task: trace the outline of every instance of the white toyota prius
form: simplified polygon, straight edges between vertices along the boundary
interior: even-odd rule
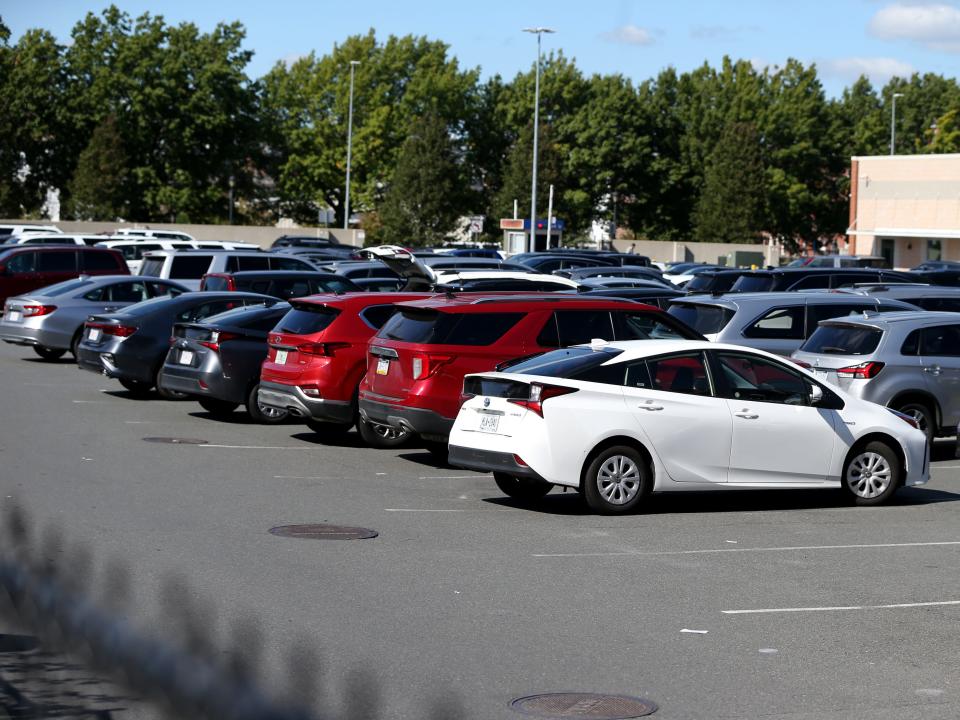
[[[491,472],[503,493],[519,499],[536,499],[556,485],[578,488],[591,508],[604,514],[635,511],[649,492],[730,488],[842,488],[859,505],[876,505],[888,500],[900,486],[925,484],[929,477],[929,450],[926,437],[912,418],[844,393],[776,355],[736,346],[685,340],[650,340],[591,344],[553,351],[516,362],[501,371],[466,376],[463,403],[449,439],[449,462],[460,467]]]

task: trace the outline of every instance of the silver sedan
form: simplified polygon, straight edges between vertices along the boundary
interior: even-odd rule
[[[0,338],[8,343],[31,346],[42,359],[51,361],[60,358],[69,350],[75,354],[75,347],[79,342],[84,323],[90,315],[115,311],[132,304],[160,296],[173,296],[189,290],[183,284],[159,278],[121,275],[76,278],[35,290],[25,295],[7,298],[0,321]]]

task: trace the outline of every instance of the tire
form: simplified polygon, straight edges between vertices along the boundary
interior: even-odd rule
[[[50,362],[58,360],[65,355],[67,351],[64,349],[57,349],[39,345],[34,345],[33,349],[38,356],[45,361]]]
[[[148,397],[153,386],[151,383],[143,381],[128,379],[120,377],[119,382],[132,396],[139,398],[143,398]]]
[[[910,416],[917,422],[923,432],[927,435],[928,441],[932,441],[936,433],[936,414],[927,404],[920,401],[908,401],[900,403],[892,408],[897,411]]]
[[[71,340],[70,351],[75,359],[78,357],[79,348],[82,338],[83,326],[81,326],[76,332]]]
[[[282,410],[261,405],[258,400],[259,384],[258,382],[249,391],[245,405],[247,411],[253,420],[261,424],[265,424],[269,425],[282,423],[286,420],[289,414],[286,410]]]
[[[856,505],[871,506],[879,505],[889,500],[901,484],[903,469],[897,454],[884,442],[873,441],[853,451],[848,457],[843,468],[842,482],[844,490]]]
[[[376,448],[395,448],[405,444],[411,439],[411,433],[404,430],[399,430],[390,426],[366,421],[361,418],[357,422],[357,430],[363,440],[368,446]]]
[[[155,376],[155,386],[157,394],[162,398],[168,400],[182,400],[187,398],[188,394],[162,388],[160,384],[160,379],[162,372],[162,367],[157,372]]]
[[[198,397],[197,400],[201,407],[212,415],[219,418],[223,418],[231,416],[240,404],[209,397]]]
[[[610,515],[631,513],[636,510],[651,489],[651,480],[649,466],[639,451],[630,446],[613,446],[603,450],[594,458],[587,468],[581,480],[582,492],[589,507],[596,512]]]
[[[315,420],[306,420],[306,425],[315,433],[325,438],[337,438],[347,434],[352,427],[350,424],[327,422]]]
[[[517,477],[501,472],[493,472],[494,480],[498,488],[507,496],[515,499],[530,502],[536,501],[544,497],[552,488],[552,484],[533,478]]]

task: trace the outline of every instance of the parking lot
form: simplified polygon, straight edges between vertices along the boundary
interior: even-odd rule
[[[283,652],[304,638],[320,649],[321,708],[337,717],[346,688],[358,684],[383,718],[422,718],[435,705],[460,708],[468,718],[512,718],[511,699],[537,693],[573,691],[636,695],[658,703],[657,718],[957,718],[960,710],[960,466],[952,439],[936,442],[931,484],[901,492],[888,507],[849,508],[838,491],[692,493],[655,496],[642,514],[615,518],[590,515],[575,493],[553,492],[532,508],[503,497],[488,476],[439,465],[424,449],[371,450],[347,435],[335,445],[322,444],[304,425],[254,426],[240,412],[232,422],[214,420],[193,401],[134,400],[114,381],[79,371],[72,360],[44,364],[23,348],[2,346],[3,410],[0,438],[0,501],[20,502],[42,528],[59,528],[70,541],[88,543],[100,575],[108,560],[130,567],[135,622],[161,636],[160,591],[175,576],[216,607],[215,633],[250,613],[258,617],[271,681],[282,685]],[[326,523],[375,529],[377,538],[345,542],[292,539],[270,535],[270,527],[295,523]],[[206,444],[144,442],[147,437],[198,439]],[[138,717],[117,708],[112,717]]]

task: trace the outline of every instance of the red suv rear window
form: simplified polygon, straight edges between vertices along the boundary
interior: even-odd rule
[[[276,327],[276,332],[295,334],[299,335],[317,333],[327,328],[339,314],[339,310],[324,306],[304,303],[294,305],[291,309],[280,321]]]
[[[445,313],[430,309],[414,308],[401,308],[383,327],[376,337],[406,342],[423,344],[481,346],[490,345],[498,340],[525,316],[524,312],[504,313]]]

